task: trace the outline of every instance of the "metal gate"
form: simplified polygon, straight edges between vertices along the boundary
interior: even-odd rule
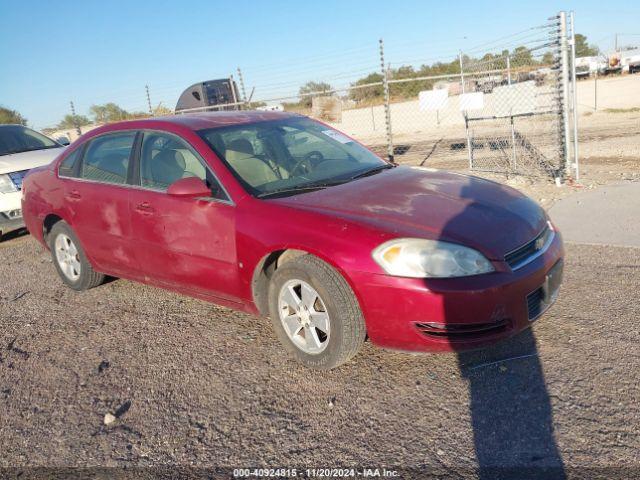
[[[461,61],[463,84],[472,86],[469,102],[471,108],[463,112],[465,120],[469,166],[473,170],[540,176],[563,177],[567,167],[568,139],[569,86],[567,44],[564,13],[537,29],[538,37],[530,47],[518,49],[509,54],[479,61]]]

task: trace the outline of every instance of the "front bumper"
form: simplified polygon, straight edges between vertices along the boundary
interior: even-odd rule
[[[420,279],[393,277],[388,275],[354,272],[349,273],[365,317],[368,336],[373,343],[383,347],[408,351],[461,351],[484,346],[514,335],[527,328],[540,316],[541,311],[531,311],[531,303],[537,300],[536,293],[548,283],[548,274],[564,255],[561,237],[557,234],[545,253],[518,270],[512,272],[506,265],[502,271],[470,277],[446,279]]]
[[[0,194],[0,235],[5,234],[11,231],[19,229],[24,227],[24,223],[22,215],[21,204],[21,191],[16,192],[6,193]]]

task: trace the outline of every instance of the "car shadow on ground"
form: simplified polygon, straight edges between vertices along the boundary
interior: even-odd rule
[[[563,462],[554,437],[553,413],[533,330],[529,328],[514,337],[487,348],[457,353],[458,363],[462,376],[468,380],[470,411],[479,479],[561,479],[566,478]],[[475,179],[470,179],[468,184],[461,187],[457,197],[468,200],[464,207],[445,224],[441,231],[443,240],[451,239],[447,232],[458,233],[468,231],[469,225],[481,217],[494,218],[492,207],[487,203],[477,203]],[[460,318],[460,302],[448,301],[445,296],[444,309],[446,318]]]
[[[15,230],[2,235],[0,238],[0,244],[16,239],[28,236],[29,232],[24,228],[20,228],[22,229]]]
[[[479,479],[521,478],[559,479],[566,478],[563,462],[554,437],[553,413],[533,330],[527,329],[515,337],[492,347],[476,351],[458,353],[458,361],[462,376],[467,379],[470,399],[470,410]]]

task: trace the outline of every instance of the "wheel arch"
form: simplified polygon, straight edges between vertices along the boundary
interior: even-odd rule
[[[53,213],[48,213],[44,218],[42,224],[42,231],[44,244],[48,247],[48,237],[54,225],[61,221],[66,221],[64,218],[57,214]]]
[[[297,257],[304,255],[312,255],[318,258],[333,268],[340,273],[355,294],[359,303],[360,301],[358,294],[351,280],[342,268],[331,259],[313,249],[297,246],[287,246],[289,247],[273,248],[258,261],[253,271],[251,286],[253,301],[259,313],[264,316],[267,316],[269,311],[268,302],[268,294],[269,284],[275,270],[285,263]]]

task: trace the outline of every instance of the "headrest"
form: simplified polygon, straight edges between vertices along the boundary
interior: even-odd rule
[[[151,172],[154,181],[168,186],[170,184],[183,177],[186,167],[186,163],[184,157],[179,151],[170,149],[160,151],[152,160],[151,163]]]

